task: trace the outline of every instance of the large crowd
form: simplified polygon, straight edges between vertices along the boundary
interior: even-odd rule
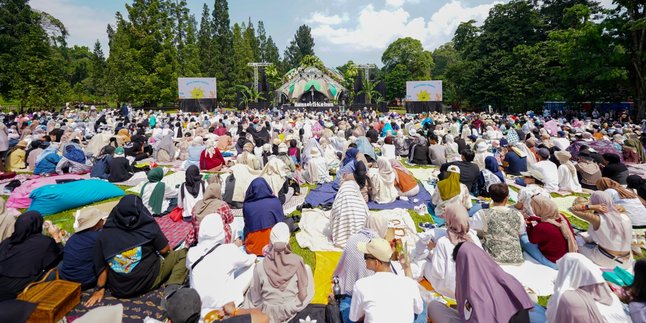
[[[285,212],[288,203],[303,194],[309,194],[298,211],[319,208],[330,219],[322,232],[342,254],[328,294],[338,303],[336,314],[342,322],[593,322],[646,322],[646,260],[641,260],[646,226],[646,120],[635,124],[626,112],[528,113],[519,114],[440,112],[417,114],[379,113],[372,111],[312,111],[302,110],[222,111],[195,113],[134,110],[125,105],[120,110],[72,109],[0,116],[0,154],[3,161],[1,179],[27,173],[42,176],[81,174],[119,184],[141,178],[141,190],[121,198],[108,214],[90,206],[75,213],[75,233],[66,237],[57,226],[47,224],[39,212],[31,210],[15,216],[2,205],[0,228],[0,317],[20,317],[22,309],[9,304],[28,286],[56,267],[62,279],[77,282],[92,294],[82,305],[93,311],[114,311],[113,307],[100,307],[106,294],[125,300],[163,288],[165,313],[171,322],[288,322],[308,311],[316,289],[312,268],[289,245],[303,218]],[[420,232],[407,232],[418,245],[404,245],[392,235],[392,224],[368,205],[386,206],[399,202],[416,204],[415,211],[430,220],[414,225]],[[537,292],[529,286],[537,277],[513,269],[529,261],[554,273],[553,290],[546,308],[538,304]],[[169,215],[192,225],[180,246],[174,249],[155,219]],[[332,199],[315,206],[309,196],[332,195]],[[577,196],[565,209],[553,197]],[[170,172],[183,172],[181,183],[169,185]],[[242,221],[235,221],[234,212],[241,209]],[[585,227],[574,226],[572,219],[585,223]]]

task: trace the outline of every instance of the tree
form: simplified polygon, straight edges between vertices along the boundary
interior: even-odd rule
[[[233,60],[234,64],[233,77],[237,82],[247,83],[251,80],[248,75],[249,68],[247,64],[253,61],[253,54],[249,42],[243,35],[244,23],[242,27],[236,22],[233,27]]]
[[[255,102],[256,103],[260,100],[265,100],[266,98],[254,87],[249,87],[245,85],[236,85],[236,87],[240,92],[242,100],[240,103],[246,108],[248,108],[248,104],[251,102]]]
[[[432,54],[428,51],[424,50],[420,41],[409,37],[398,39],[389,45],[382,56],[383,70],[388,85],[387,94],[387,99],[392,100],[396,98],[403,98],[405,95],[405,81],[426,80],[431,79],[431,71],[434,65]],[[400,87],[403,82],[404,86]]]
[[[217,46],[215,46],[213,25],[210,18],[210,13],[208,5],[205,3],[203,7],[199,30],[197,37],[197,44],[199,59],[199,68],[202,76],[215,76],[215,67],[218,55]]]
[[[364,95],[366,105],[367,104],[372,104],[374,98],[380,98],[381,94],[376,89],[377,86],[379,82],[377,81],[371,81],[367,79],[363,78],[362,81],[362,90],[357,93],[359,95]]]
[[[249,18],[248,24],[244,30],[244,40],[248,43],[251,52],[252,60],[256,62],[260,60],[260,53],[261,49],[259,40],[256,37],[256,33],[253,24]]]
[[[233,34],[230,25],[229,10],[227,0],[215,0],[213,14],[212,13],[213,20],[212,21],[215,45],[218,47],[218,56],[215,65],[215,75],[218,80],[218,88],[222,90],[217,91],[222,94],[222,99],[226,101],[233,101],[235,98],[235,89],[233,85],[236,80],[233,78],[234,64]]]
[[[635,0],[615,0],[614,2],[617,6],[613,13],[612,19],[616,29],[616,33],[620,35],[626,47],[629,60],[627,64],[634,89],[633,90],[636,95],[636,114],[639,120],[645,117],[646,109],[646,5],[643,1]]]
[[[311,35],[311,28],[306,25],[301,25],[297,30],[293,40],[290,43],[288,47],[285,52],[284,57],[285,62],[289,69],[294,68],[300,65],[302,59],[307,56],[311,56],[315,55],[314,50],[315,43]]]
[[[178,69],[177,74],[180,76],[196,76],[200,75],[200,70],[199,53],[197,45],[196,32],[196,22],[194,16],[190,15],[190,11],[187,7],[186,0],[181,0],[171,4],[173,9],[174,18],[176,22],[175,31],[175,37],[174,42],[176,45],[178,56]]]

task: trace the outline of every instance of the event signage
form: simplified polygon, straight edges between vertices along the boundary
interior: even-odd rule
[[[178,93],[179,99],[217,99],[217,93],[216,78],[178,78]]]
[[[442,93],[442,83],[441,79],[436,81],[406,81],[406,101],[413,102],[440,102],[443,100]]]
[[[295,104],[294,102],[294,107],[300,108],[317,107],[334,107],[334,104],[329,102],[308,102],[304,103],[300,102],[296,102]]]

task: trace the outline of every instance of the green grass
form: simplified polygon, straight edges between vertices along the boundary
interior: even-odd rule
[[[547,305],[549,300],[551,296],[538,296],[538,304],[543,307],[547,308]]]
[[[418,233],[423,232],[423,230],[419,225],[420,222],[426,222],[435,223],[429,213],[422,215],[418,214],[415,210],[407,210],[410,215],[414,223]]]
[[[68,210],[62,212],[51,215],[45,216],[43,220],[48,220],[57,225],[62,229],[66,231],[71,234],[74,233],[73,223],[75,219],[74,214],[79,208]],[[109,199],[90,204],[85,207],[90,206],[101,204],[108,202],[117,201],[121,199],[121,197],[116,197]],[[25,211],[21,211],[21,213]]]

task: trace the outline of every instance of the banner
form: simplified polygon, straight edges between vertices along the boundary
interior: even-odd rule
[[[216,78],[178,78],[178,93],[179,99],[213,99],[217,98]]]
[[[437,81],[406,81],[406,101],[421,102],[440,102],[443,100],[442,93],[442,81],[441,80]]]

